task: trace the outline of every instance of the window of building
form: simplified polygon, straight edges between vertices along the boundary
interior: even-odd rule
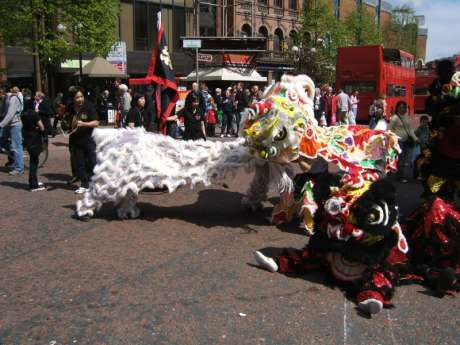
[[[282,30],[278,28],[278,29],[275,30],[274,34],[273,51],[277,53],[281,53],[283,50],[284,40],[284,36]]]
[[[241,36],[246,37],[251,37],[252,35],[252,29],[250,25],[248,24],[244,24],[241,29]]]
[[[268,49],[268,30],[265,26],[261,26],[258,31],[259,35],[259,36],[264,37],[266,38],[265,47],[265,49]]]
[[[289,0],[289,9],[292,10],[297,10],[297,0]]]
[[[216,6],[201,4],[200,7],[200,36],[216,36],[216,29],[217,25],[216,18]],[[209,0],[208,3],[216,3],[216,0]]]
[[[173,40],[172,45],[174,49],[179,49],[181,46],[181,42],[180,37],[182,36],[186,36],[186,21],[185,8],[181,7],[176,7],[173,11]]]
[[[134,50],[148,50],[148,19],[147,4],[143,2],[135,2],[134,15],[135,31]]]
[[[281,8],[283,7],[283,1],[281,0],[274,0],[274,7]]]
[[[261,5],[267,6],[268,5],[268,1],[266,0],[258,0],[258,3]]]

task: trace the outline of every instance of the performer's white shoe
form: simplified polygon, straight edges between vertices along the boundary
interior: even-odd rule
[[[278,270],[278,266],[275,261],[274,259],[267,257],[264,255],[259,251],[255,251],[254,254],[256,260],[259,266],[271,272],[277,272]]]
[[[380,312],[383,308],[383,303],[380,301],[376,299],[370,298],[359,303],[358,306],[361,311],[366,312],[370,314],[376,314]]]

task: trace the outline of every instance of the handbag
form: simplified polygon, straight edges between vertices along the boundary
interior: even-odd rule
[[[406,133],[408,137],[406,141],[404,142],[407,147],[411,148],[415,147],[416,143],[416,142],[410,134],[405,125],[400,115],[397,115],[401,122]]]

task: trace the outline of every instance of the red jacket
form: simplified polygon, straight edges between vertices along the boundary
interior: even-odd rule
[[[209,124],[217,124],[216,113],[214,109],[208,109],[207,113],[206,114],[206,122]]]

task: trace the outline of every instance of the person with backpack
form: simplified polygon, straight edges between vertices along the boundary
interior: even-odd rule
[[[22,98],[18,87],[13,87],[10,94],[7,99],[7,110],[4,118],[0,123],[0,137],[3,137],[3,131],[7,130],[11,139],[10,152],[10,156],[13,160],[9,174],[14,176],[17,175],[22,175],[24,171],[23,152],[22,124],[21,115],[24,107]]]

